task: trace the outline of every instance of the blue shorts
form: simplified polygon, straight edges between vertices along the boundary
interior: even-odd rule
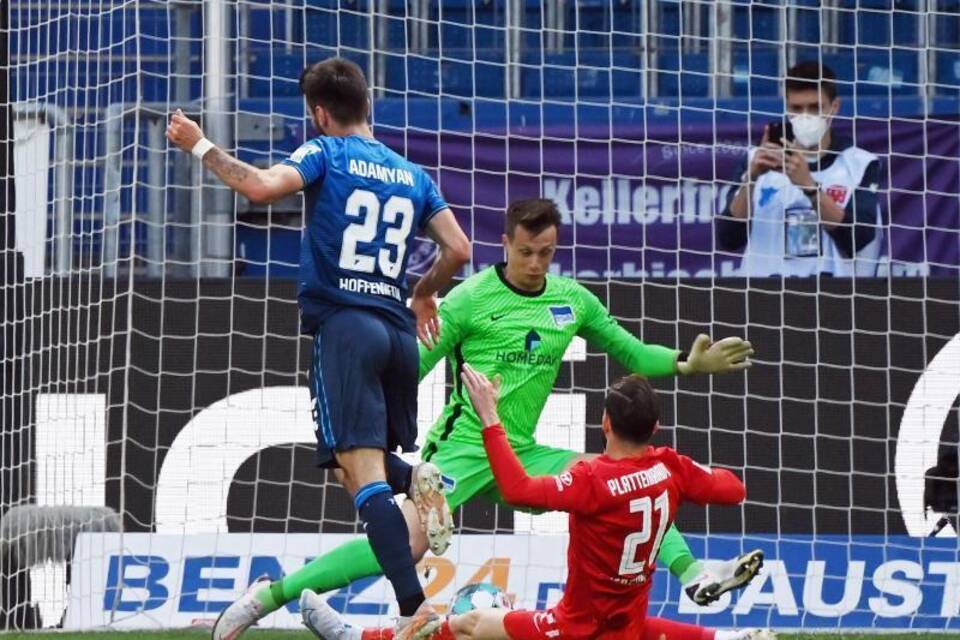
[[[311,367],[309,384],[318,443],[316,461],[320,467],[337,467],[333,453],[358,448],[376,448],[394,452],[398,446],[404,451],[415,451],[417,430],[417,399],[419,355],[415,336],[400,329],[374,312],[348,307],[334,313],[319,326],[314,336],[313,363]]]

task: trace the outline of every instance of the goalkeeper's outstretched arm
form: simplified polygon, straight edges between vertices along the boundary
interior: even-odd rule
[[[200,126],[177,109],[171,118],[167,128],[167,138],[179,148],[201,158],[205,166],[209,169],[226,185],[252,202],[261,204],[274,202],[299,191],[305,186],[301,173],[289,165],[277,164],[267,169],[258,168],[239,160],[216,146],[204,136]]]
[[[658,345],[644,343],[622,327],[595,295],[583,288],[583,311],[584,319],[578,333],[593,345],[610,354],[631,372],[650,377],[659,377],[678,374],[721,373],[746,369],[751,365],[749,358],[754,352],[752,344],[738,337],[729,337],[713,343],[707,334],[698,335],[688,353]]]

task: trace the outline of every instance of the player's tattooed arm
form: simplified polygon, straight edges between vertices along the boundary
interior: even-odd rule
[[[233,157],[221,149],[214,147],[204,155],[203,162],[223,183],[255,203],[270,203],[297,192],[303,187],[303,181],[299,172],[294,168],[281,164],[265,169],[260,169]]]
[[[229,187],[256,203],[266,203],[273,202],[303,189],[304,183],[300,172],[291,167],[279,164],[267,169],[260,169],[233,157],[206,139],[199,125],[178,109],[172,116],[167,128],[167,136],[170,141],[182,150],[202,156],[204,165]],[[202,145],[201,151],[195,150]]]
[[[203,158],[204,165],[213,172],[227,185],[237,190],[248,177],[255,172],[256,168],[229,155],[221,149],[214,147]]]

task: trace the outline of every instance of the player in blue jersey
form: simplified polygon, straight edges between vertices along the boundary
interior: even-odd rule
[[[303,189],[307,215],[301,249],[299,301],[303,330],[314,338],[310,387],[318,438],[317,461],[320,466],[336,467],[339,478],[351,495],[378,562],[394,588],[400,608],[397,638],[411,636],[437,620],[426,601],[415,570],[411,544],[426,543],[438,554],[445,550],[452,532],[452,518],[444,498],[438,469],[429,463],[412,468],[392,452],[415,450],[418,370],[417,334],[426,341],[437,334],[439,326],[434,296],[469,259],[469,242],[428,173],[375,140],[368,124],[369,104],[367,83],[358,65],[336,57],[305,68],[299,82],[313,121],[321,135],[306,142],[287,159],[267,169],[259,169],[230,156],[204,137],[201,128],[178,111],[172,117],[166,134],[173,143],[196,156],[227,185],[253,202],[270,203]],[[222,613],[213,630],[214,640],[235,640],[258,616],[272,584],[263,580]],[[413,290],[411,312],[406,305],[406,261],[418,231],[424,231],[439,244],[438,258]],[[394,493],[409,493],[413,499],[401,508],[394,502]]]

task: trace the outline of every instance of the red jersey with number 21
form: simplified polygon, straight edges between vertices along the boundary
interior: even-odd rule
[[[687,501],[699,504],[740,504],[746,495],[742,482],[730,470],[706,468],[670,448],[649,447],[641,456],[615,459],[602,455],[592,460],[580,462],[559,476],[529,478],[510,447],[502,427],[490,427],[483,430],[484,440],[499,489],[507,501],[514,505],[569,512],[568,575],[563,599],[552,611],[563,638],[638,638],[643,627],[650,584],[660,544],[681,503]]]

